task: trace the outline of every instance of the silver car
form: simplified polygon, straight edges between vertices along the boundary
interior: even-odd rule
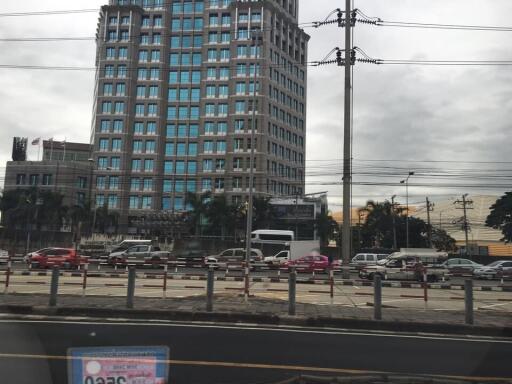
[[[512,276],[512,261],[505,261],[496,261],[486,266],[481,267],[474,270],[474,276],[480,279],[492,279],[499,278],[505,276]]]

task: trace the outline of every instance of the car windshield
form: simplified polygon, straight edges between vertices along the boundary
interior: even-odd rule
[[[2,0],[0,8],[0,384],[179,384],[512,383],[512,175],[512,0]]]
[[[499,261],[494,261],[496,262],[493,262],[487,265],[489,267],[494,267],[499,265],[503,262]]]

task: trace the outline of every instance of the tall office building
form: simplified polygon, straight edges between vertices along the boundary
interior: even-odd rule
[[[306,120],[306,72],[308,35],[298,27],[298,0],[111,0],[101,10],[97,33],[97,70],[94,120],[91,140],[94,144],[96,205],[120,211],[121,227],[132,234],[140,217],[155,211],[177,212],[187,209],[187,192],[198,193],[210,191],[215,195],[224,194],[229,202],[242,203],[248,196],[251,147],[254,147],[254,195],[277,196],[304,194],[304,172]],[[253,125],[256,132],[251,142]]]

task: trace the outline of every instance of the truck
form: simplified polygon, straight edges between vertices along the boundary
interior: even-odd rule
[[[280,251],[273,256],[269,256],[264,258],[264,262],[271,265],[280,265],[288,261],[292,261],[297,259],[303,256],[314,254],[320,255],[320,245],[318,240],[306,240],[302,241],[296,240],[298,241],[290,241],[287,249]]]
[[[145,265],[149,264],[155,266],[169,262],[171,252],[163,251],[157,246],[145,244],[146,245],[135,245],[125,250],[117,251],[110,253],[108,257],[108,263],[111,265],[126,265],[130,264],[141,265]]]
[[[440,252],[433,249],[415,248],[405,248],[397,252],[391,254],[385,259],[378,261],[376,265],[369,265],[362,268],[359,272],[359,277],[364,279],[373,280],[375,275],[379,275],[383,279],[423,281],[425,275],[428,282],[435,282],[447,277],[448,273],[448,269],[441,265],[448,257],[447,252]]]

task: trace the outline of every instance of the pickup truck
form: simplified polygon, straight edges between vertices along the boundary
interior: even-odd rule
[[[290,251],[286,250],[283,250],[272,256],[270,256],[264,257],[264,262],[271,265],[279,265],[283,264],[288,261],[289,261],[290,255]]]
[[[148,264],[158,267],[160,264],[167,263],[170,257],[170,252],[162,251],[158,246],[148,245],[135,245],[123,251],[113,252],[108,256],[108,263],[111,265],[128,265],[126,264],[144,265]]]
[[[359,272],[359,277],[365,279],[372,280],[375,275],[380,275],[382,279],[397,280],[402,280],[423,281],[423,271],[426,271],[427,282],[435,282],[447,277],[449,270],[439,263],[445,256],[441,253],[432,252],[416,253],[401,251],[391,255],[386,259],[378,261],[376,265],[370,265],[362,268]]]

